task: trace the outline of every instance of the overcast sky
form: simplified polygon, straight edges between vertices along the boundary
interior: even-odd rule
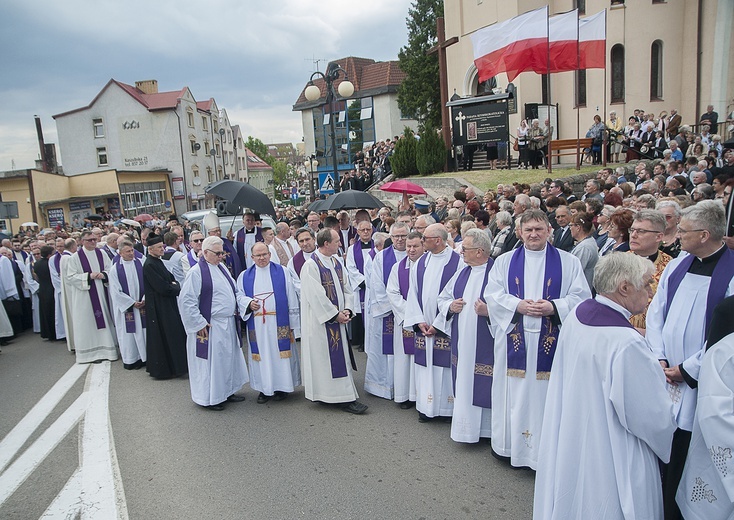
[[[225,108],[232,124],[239,124],[245,137],[251,134],[265,142],[299,142],[302,138],[300,115],[291,108],[316,65],[313,59],[320,59],[319,69],[323,72],[327,61],[352,55],[381,61],[397,59],[398,50],[407,43],[406,19],[411,0],[207,0],[2,0],[0,7],[0,97],[0,171],[11,169],[12,160],[17,169],[32,168],[39,154],[33,115],[40,115],[46,142],[58,143],[53,115],[87,105],[111,78],[130,84],[146,79],[157,79],[160,91],[178,90],[187,85],[198,101],[213,97],[220,108]]]

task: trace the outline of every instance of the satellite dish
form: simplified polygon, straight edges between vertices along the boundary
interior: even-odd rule
[[[349,139],[351,140],[355,140],[357,136],[356,131],[353,131],[353,130],[349,132]]]
[[[194,145],[194,149],[198,151],[199,150],[201,149],[201,145],[199,143],[195,143]]]
[[[197,176],[193,178],[193,185],[197,186],[201,185],[201,181],[200,177]]]

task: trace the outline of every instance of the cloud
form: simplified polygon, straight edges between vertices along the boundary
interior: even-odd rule
[[[31,167],[38,154],[33,115],[41,115],[47,142],[57,142],[51,115],[87,105],[111,77],[128,84],[144,79],[157,79],[162,91],[189,87],[197,100],[214,97],[220,107],[226,108],[233,124],[239,124],[245,135],[253,135],[266,142],[300,142],[302,135],[300,117],[291,107],[316,65],[323,71],[327,61],[351,55],[388,61],[397,57],[398,49],[407,42],[405,22],[410,0],[374,0],[367,2],[280,0],[214,0],[204,3],[191,0],[155,0],[37,1],[5,0],[0,25],[0,44],[4,50],[4,72],[0,78],[0,92],[4,105],[0,118],[0,136],[5,137],[0,148],[0,170],[10,169],[12,158],[18,168]]]

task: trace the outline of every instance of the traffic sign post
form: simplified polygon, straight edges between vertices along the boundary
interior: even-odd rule
[[[323,173],[319,173],[319,192],[324,195],[327,195],[335,193],[335,181],[332,172],[325,172]]]
[[[18,205],[16,201],[6,201],[0,202],[0,219],[6,219],[8,222],[8,228],[12,237],[13,232],[12,227],[12,223],[11,219],[15,218],[19,218],[18,211]]]

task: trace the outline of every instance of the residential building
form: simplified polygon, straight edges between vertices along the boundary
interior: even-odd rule
[[[397,90],[405,76],[397,61],[377,62],[371,59],[352,57],[347,57],[335,61],[346,73],[349,81],[353,83],[355,91],[349,99],[343,99],[338,96],[334,103],[337,157],[338,170],[352,170],[356,153],[378,141],[401,135],[406,125],[416,131],[418,121],[402,117],[397,104]],[[307,100],[304,93],[305,85],[292,109],[301,112],[306,156],[316,155],[320,171],[333,171],[330,126],[332,107],[325,104],[326,92],[325,81],[316,78],[313,83],[321,89],[321,98],[313,103]],[[343,79],[341,75],[336,85]]]

